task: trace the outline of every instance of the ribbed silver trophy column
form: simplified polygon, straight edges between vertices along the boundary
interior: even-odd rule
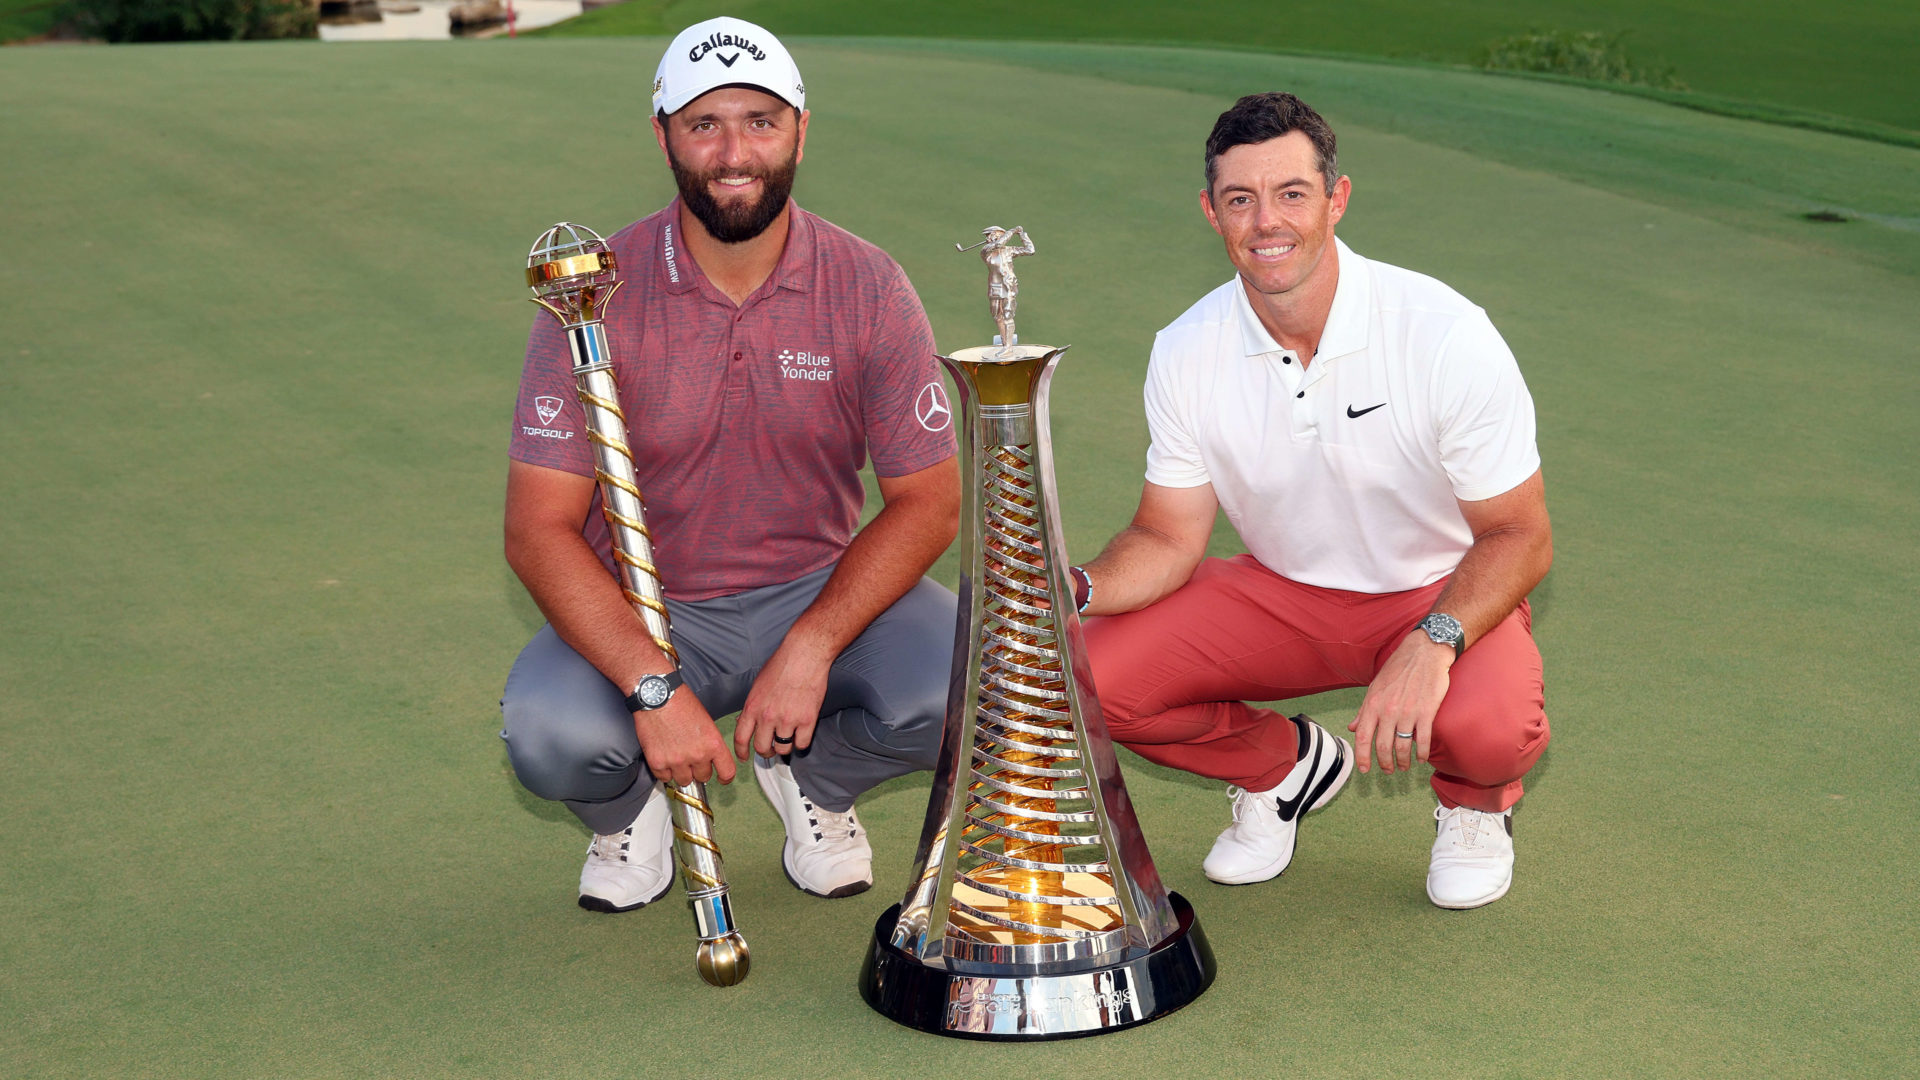
[[[880,917],[862,973],[862,995],[874,1009],[905,1025],[948,1036],[1008,1040],[1067,1038],[1118,1030],[1162,1017],[1195,999],[1214,979],[1214,959],[1189,904],[1163,887],[1140,830],[1098,704],[1072,599],[1059,518],[1049,431],[1049,385],[1064,348],[1018,344],[1013,317],[1017,287],[1010,261],[1035,249],[1023,229],[987,228],[983,243],[996,343],[940,357],[960,390],[964,496],[958,637],[942,748],[909,894]]]
[[[607,305],[621,285],[613,252],[599,235],[585,227],[563,221],[544,232],[529,251],[526,273],[533,300],[559,320],[568,338],[578,398],[588,422],[588,439],[594,445],[596,476],[624,593],[657,647],[678,665],[631,451],[603,320]],[[713,834],[713,816],[702,782],[685,785],[667,785],[675,839],[675,850],[699,935],[695,964],[704,980],[714,986],[732,986],[747,978],[751,956],[731,910],[723,861]]]

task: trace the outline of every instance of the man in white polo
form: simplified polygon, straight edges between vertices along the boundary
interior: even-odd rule
[[[1550,567],[1552,545],[1530,397],[1511,353],[1483,311],[1437,280],[1359,256],[1334,236],[1352,187],[1338,172],[1334,136],[1320,115],[1288,93],[1246,96],[1219,118],[1208,141],[1202,208],[1238,273],[1157,335],[1144,394],[1151,438],[1143,496],[1133,522],[1075,576],[1087,622],[1087,642],[1106,721],[1116,739],[1151,760],[1229,782],[1234,816],[1203,864],[1211,880],[1240,885],[1277,877],[1292,860],[1300,817],[1332,800],[1355,766],[1392,771],[1430,762],[1438,825],[1425,887],[1441,908],[1474,908],[1504,896],[1513,878],[1512,809],[1549,737],[1540,662],[1525,598]],[[1247,705],[1364,684],[1369,689],[1351,730],[1358,750],[1309,720]],[[1223,509],[1251,553],[1228,559],[1204,558],[1217,509]]]

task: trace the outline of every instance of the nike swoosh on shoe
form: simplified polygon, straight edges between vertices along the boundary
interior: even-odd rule
[[[1321,763],[1325,755],[1325,741],[1314,738],[1309,732],[1308,740],[1311,745],[1311,753],[1304,763],[1305,768],[1296,767],[1283,782],[1275,797],[1279,815],[1284,820],[1295,820],[1321,786],[1313,782],[1321,772]],[[1291,781],[1296,774],[1301,777],[1300,789],[1291,795],[1286,794],[1287,781]]]

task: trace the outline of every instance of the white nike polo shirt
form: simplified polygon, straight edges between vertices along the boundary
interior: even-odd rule
[[[1145,479],[1175,489],[1209,483],[1249,551],[1267,567],[1288,579],[1328,588],[1369,593],[1399,592],[1430,584],[1452,573],[1473,539],[1456,501],[1480,501],[1510,491],[1539,468],[1533,404],[1514,357],[1483,310],[1433,278],[1359,257],[1336,238],[1339,279],[1318,355],[1303,372],[1299,357],[1277,345],[1256,317],[1237,276],[1202,299],[1156,336],[1144,392],[1151,438]]]

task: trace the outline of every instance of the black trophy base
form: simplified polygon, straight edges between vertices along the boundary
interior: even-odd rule
[[[1193,1001],[1211,985],[1216,973],[1215,959],[1190,905],[1177,893],[1168,895],[1178,929],[1157,947],[1135,958],[1095,969],[1064,974],[1035,974],[1011,967],[1004,973],[955,972],[925,964],[890,944],[899,910],[897,903],[880,916],[861,974],[861,995],[874,1010],[905,1026],[942,1036],[1001,1041],[1029,1041],[1082,1037],[1122,1030],[1164,1017]]]

